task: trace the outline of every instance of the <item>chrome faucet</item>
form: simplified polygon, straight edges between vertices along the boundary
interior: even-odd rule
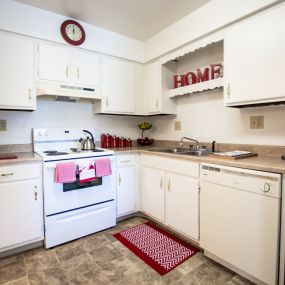
[[[190,138],[186,137],[182,137],[179,144],[180,144],[181,148],[183,145],[183,140],[187,140],[192,141],[196,143],[196,148],[199,149],[199,142],[197,140]]]

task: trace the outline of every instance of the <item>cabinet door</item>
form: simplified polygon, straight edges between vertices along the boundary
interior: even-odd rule
[[[90,86],[100,86],[100,57],[99,55],[95,53],[77,49],[75,49],[74,52],[74,62],[75,76],[74,80],[77,85]]]
[[[31,39],[9,34],[1,33],[0,38],[0,108],[5,109],[35,109],[36,100],[35,99],[35,71],[34,48],[34,43]]]
[[[156,62],[151,63],[146,66],[145,73],[145,96],[146,100],[145,104],[146,108],[146,112],[150,114],[155,113],[159,113],[161,110],[161,98],[162,94],[161,81],[161,65],[159,61],[154,61]]]
[[[142,167],[141,172],[141,185],[142,205],[143,211],[159,221],[164,223],[164,173],[163,171],[147,167]]]
[[[226,33],[224,42],[225,92],[225,105],[238,105],[238,103],[248,104],[256,102],[281,101],[285,100],[284,75],[285,58],[284,54],[285,46],[285,41],[283,36],[285,23],[285,6],[278,8],[273,8],[271,11],[265,12],[230,28]]]
[[[117,171],[117,216],[120,216],[135,212],[136,208],[137,188],[136,169],[135,165],[131,167],[119,168]]]
[[[43,80],[63,82],[69,82],[71,79],[71,50],[69,47],[61,46],[55,44],[49,43],[45,43],[39,42],[38,59],[38,74],[39,80]]]
[[[0,241],[0,251],[33,241],[43,239],[43,214],[42,207],[43,203],[42,198],[41,180],[28,180],[24,181],[5,183],[1,183],[0,188],[0,226],[1,230]]]
[[[199,238],[199,228],[198,224],[199,220],[199,186],[198,179],[191,178],[185,176],[168,173],[166,177],[165,220],[166,224],[173,228],[190,237],[196,240],[200,239]]]
[[[130,62],[114,58],[108,57],[102,57],[102,90],[103,100],[102,104],[103,112],[118,113],[135,113],[135,64]]]

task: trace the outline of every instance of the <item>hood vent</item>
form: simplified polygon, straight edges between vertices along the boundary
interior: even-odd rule
[[[99,87],[85,87],[69,85],[55,83],[37,82],[37,96],[42,96],[55,97],[55,100],[59,101],[63,101],[74,102],[77,100],[82,99],[96,100],[101,99],[101,88]]]

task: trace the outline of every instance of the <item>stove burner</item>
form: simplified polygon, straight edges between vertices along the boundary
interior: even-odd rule
[[[48,156],[52,156],[65,155],[69,153],[65,152],[53,151],[44,151],[44,153]]]
[[[102,149],[88,150],[84,150],[77,148],[71,148],[69,149],[73,152],[104,152],[104,150]]]

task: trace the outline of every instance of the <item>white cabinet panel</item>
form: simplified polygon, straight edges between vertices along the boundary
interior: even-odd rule
[[[123,60],[106,56],[102,58],[102,94],[103,98],[102,107],[102,112],[115,113],[135,113],[135,63],[130,62]]]
[[[100,56],[94,52],[90,52],[78,49],[74,49],[74,72],[75,70],[74,79],[76,85],[91,86],[100,86]]]
[[[168,173],[167,172],[166,179],[166,186],[165,209],[165,223],[171,227],[188,236],[196,240],[200,239],[199,238],[199,227],[198,223],[199,219],[199,184],[198,179],[188,178],[190,177]]]
[[[69,82],[71,75],[71,61],[72,51],[70,48],[50,43],[41,42],[39,43],[38,58],[38,76],[40,80],[56,81],[61,82]]]
[[[35,71],[34,48],[34,40],[11,34],[1,33],[0,38],[0,109],[20,109],[33,110],[36,108],[35,93]]]
[[[142,201],[142,205],[143,211],[161,222],[164,222],[164,173],[163,171],[143,166],[141,170],[141,181]]]
[[[2,251],[16,246],[43,239],[43,223],[42,200],[42,192],[41,179],[30,180],[6,183],[1,183],[0,188],[0,226],[1,230],[0,241],[0,251]]]
[[[270,10],[237,24],[233,27],[228,29],[225,36],[224,45],[225,87],[224,86],[225,98],[225,104],[229,106],[267,102],[274,101],[285,101],[284,76],[284,72],[285,58],[284,54],[285,46],[285,40],[283,36],[285,23],[285,6],[275,7]]]

